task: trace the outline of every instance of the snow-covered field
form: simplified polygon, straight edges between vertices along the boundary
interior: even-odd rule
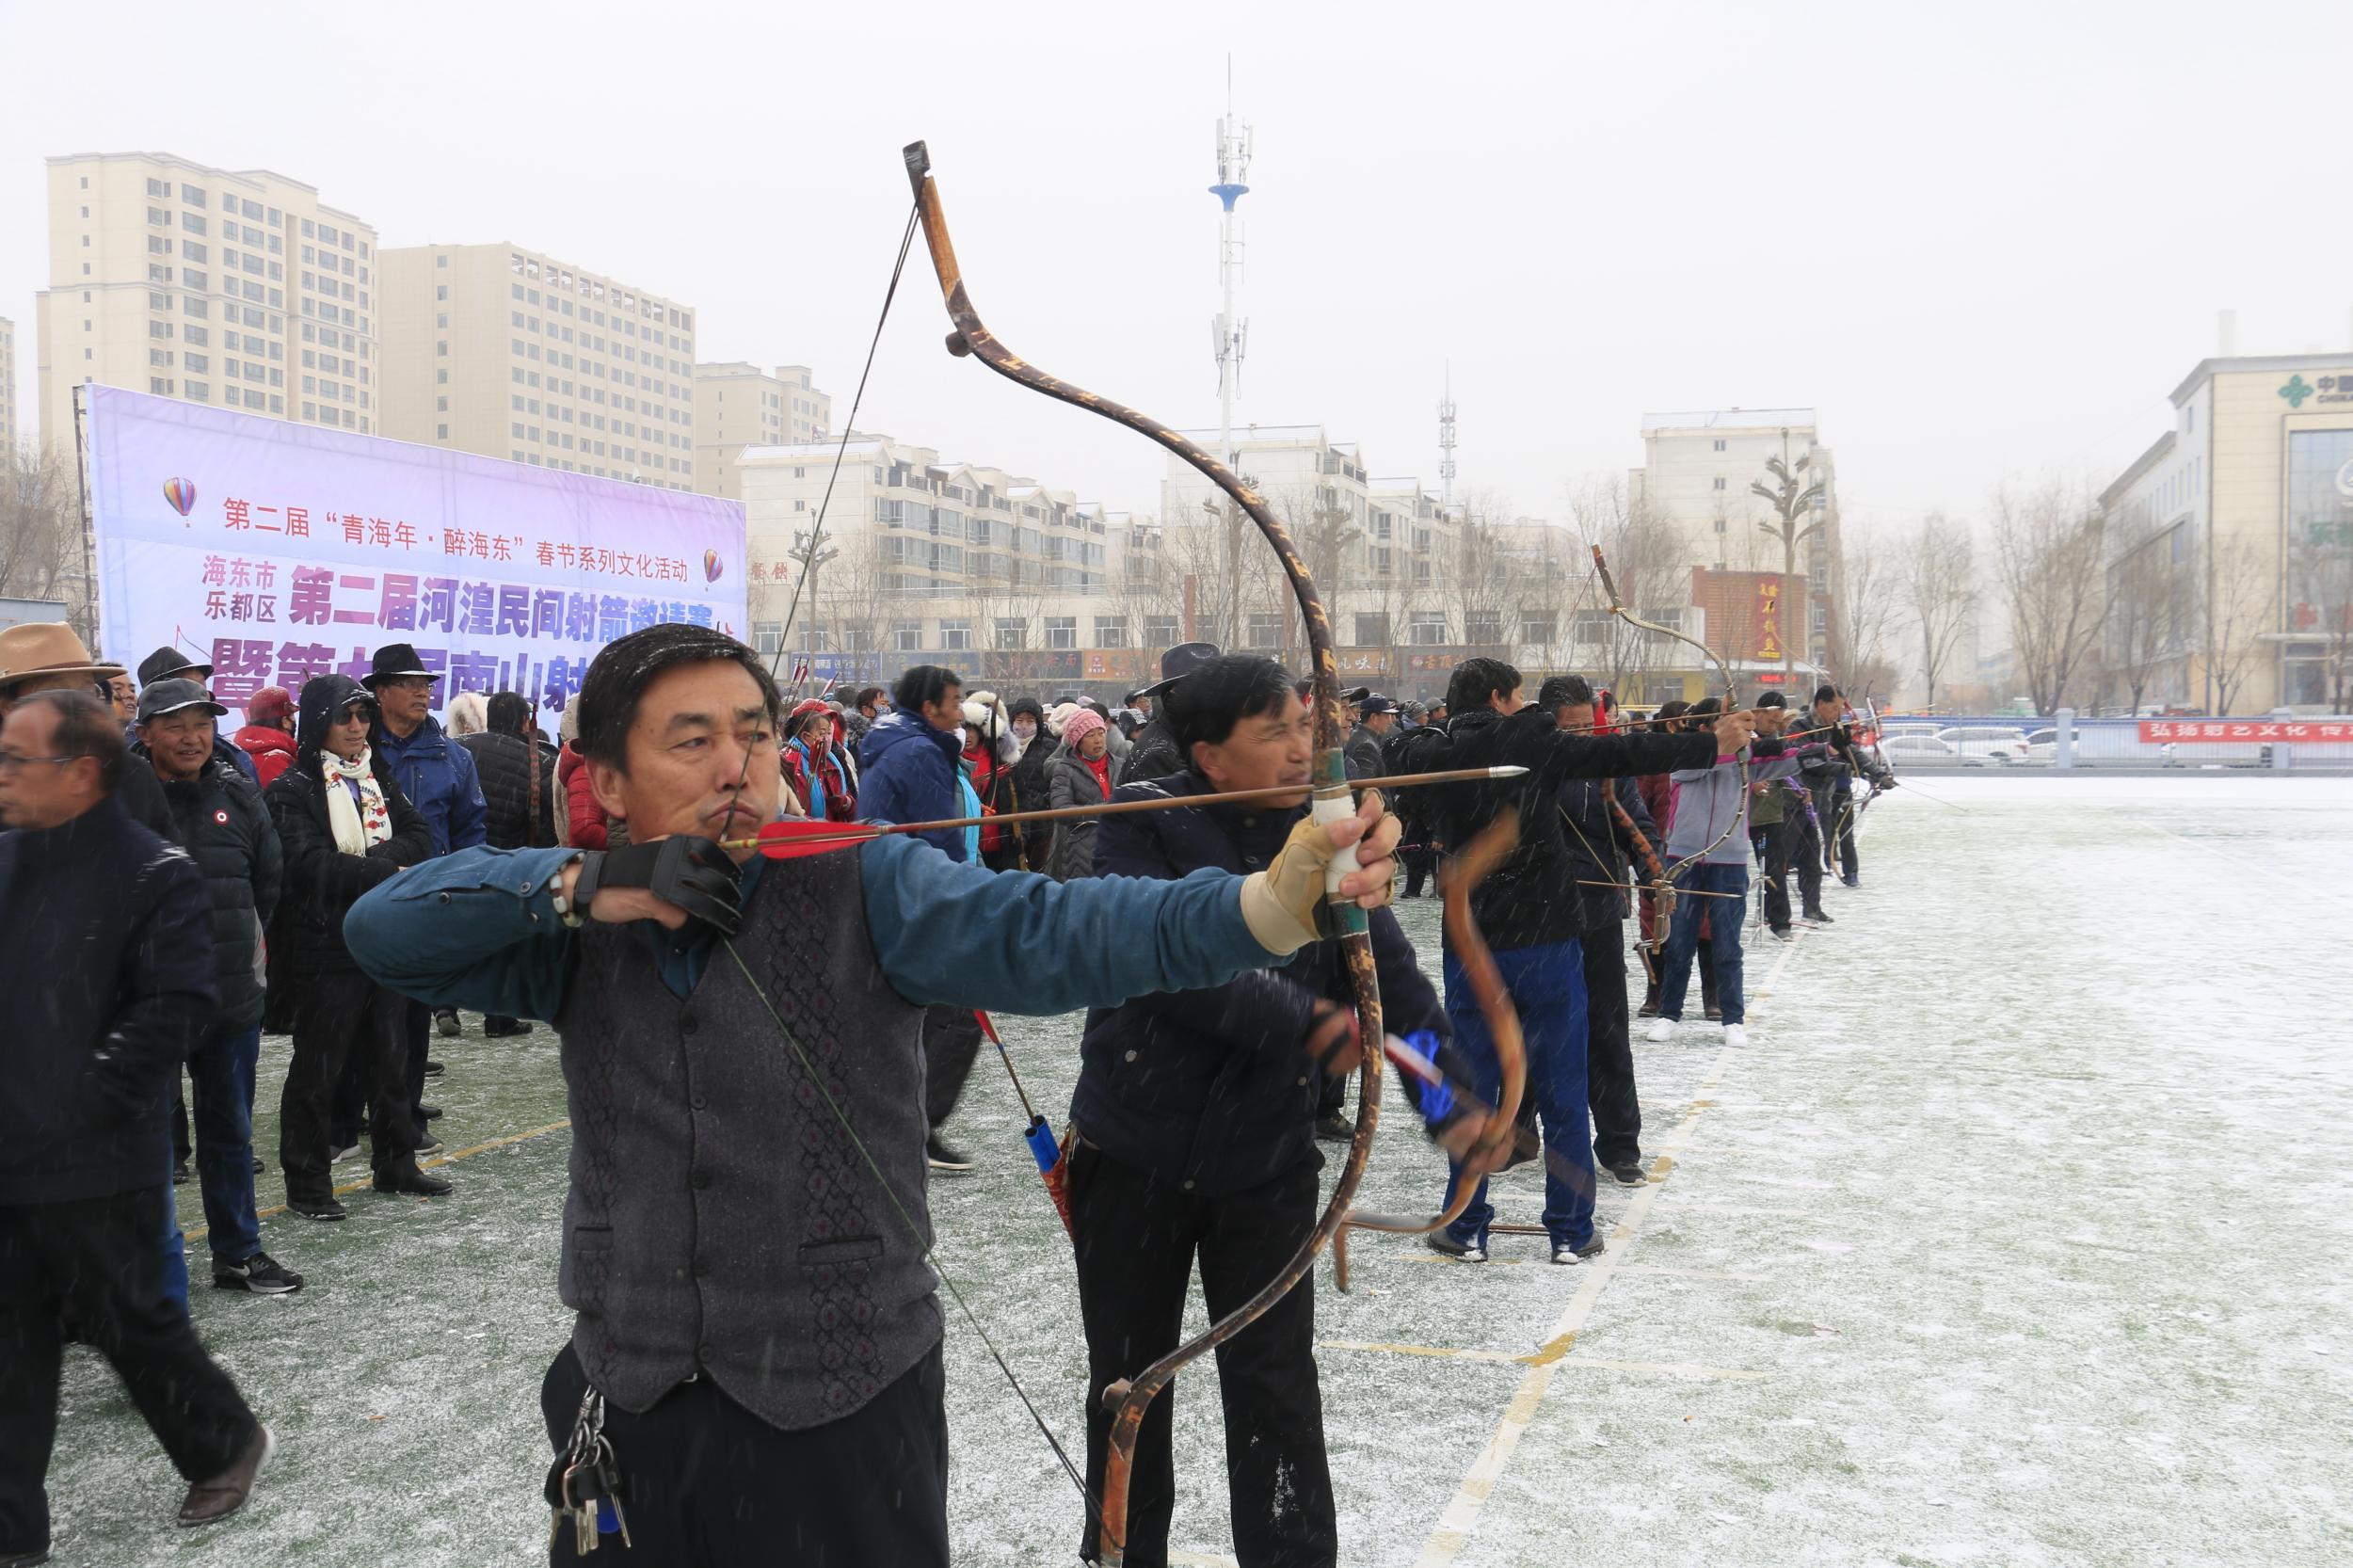
[[[1835,927],[1751,950],[1752,1043],[1735,1054],[1696,1023],[1665,1046],[1637,1046],[1653,1184],[1603,1196],[1606,1257],[1579,1270],[1548,1267],[1534,1238],[1498,1238],[1499,1267],[1460,1266],[1395,1239],[1359,1239],[1353,1296],[1319,1277],[1320,1363],[1349,1564],[2343,1564],[2353,1547],[2353,783],[2265,777],[1936,777],[1876,805],[1863,818],[1864,887],[1828,891]],[[266,1221],[264,1243],[312,1281],[298,1296],[262,1302],[200,1288],[198,1323],[284,1446],[245,1518],[201,1533],[169,1528],[181,1485],[100,1363],[73,1353],[52,1481],[59,1564],[517,1564],[544,1560],[537,1380],[567,1326],[553,1289],[567,1138],[551,1037],[440,1044],[450,1148],[515,1140],[455,1161],[456,1197],[428,1205],[360,1194],[344,1225]],[[940,1259],[1066,1443],[1080,1442],[1084,1362],[1066,1243],[1036,1183],[1003,1074],[984,1060],[954,1131],[982,1167],[935,1192]],[[952,1312],[948,1339],[957,1561],[1021,1565],[1074,1559],[1079,1499],[973,1336]],[[1217,1561],[1228,1549],[1213,1372],[1176,1388],[1183,1560]],[[1062,1120],[1077,1020],[1000,1020],[1032,1093]],[[1412,1130],[1390,1119],[1366,1187],[1375,1208],[1433,1202],[1442,1171]],[[262,1147],[272,1154],[283,1041],[265,1043]],[[1541,1194],[1529,1171],[1505,1183],[1505,1218],[1534,1219]],[[1436,904],[1405,911],[1434,973]]]

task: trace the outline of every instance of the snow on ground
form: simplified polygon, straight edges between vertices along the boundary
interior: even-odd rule
[[[1829,889],[1834,928],[1751,949],[1752,1044],[1735,1054],[1701,1025],[1638,1052],[1654,1184],[1602,1198],[1610,1248],[1599,1267],[1552,1269],[1535,1238],[1498,1238],[1499,1265],[1473,1269],[1396,1239],[1360,1238],[1353,1296],[1319,1277],[1320,1361],[1347,1563],[1528,1568],[1582,1560],[1671,1564],[2332,1564],[2353,1560],[2353,1000],[2345,934],[2353,904],[2353,786],[2340,779],[2008,776],[1925,778],[1863,817],[1864,888]],[[284,1445],[246,1518],[193,1535],[168,1527],[181,1486],[100,1363],[73,1352],[52,1483],[59,1564],[517,1564],[544,1560],[537,1380],[567,1327],[553,1289],[567,1137],[559,1128],[457,1160],[456,1197],[430,1205],[360,1194],[344,1225],[267,1221],[264,1243],[312,1280],[299,1296],[266,1303],[203,1289],[199,1242],[198,1323]],[[981,1168],[935,1192],[940,1261],[1066,1444],[1080,1443],[1083,1358],[1067,1248],[1028,1162],[1003,1074],[984,1060],[955,1130]],[[972,1565],[1071,1560],[1079,1500],[968,1327],[949,1308],[955,1557]],[[454,1150],[547,1127],[564,1114],[551,1038],[443,1043],[442,1133]],[[1229,1549],[1213,1374],[1203,1368],[1176,1387],[1184,1560],[1216,1561]],[[1369,1207],[1433,1203],[1440,1169],[1412,1130],[1389,1119],[1366,1187]],[[1033,1098],[1066,1107],[1077,1020],[1002,1020]],[[262,1147],[271,1154],[283,1041],[265,1045]],[[1527,1172],[1505,1183],[1506,1218],[1534,1219],[1539,1188]],[[1435,971],[1435,903],[1404,911]]]

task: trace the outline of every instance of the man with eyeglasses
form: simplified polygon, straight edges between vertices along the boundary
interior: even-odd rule
[[[63,1323],[107,1360],[188,1486],[177,1518],[184,1527],[216,1522],[242,1507],[273,1445],[229,1377],[205,1352],[184,1308],[168,1300],[159,1248],[170,1188],[157,1180],[167,1160],[169,1080],[214,1018],[216,999],[207,895],[189,856],[132,820],[116,795],[122,779],[151,771],[132,765],[118,720],[90,680],[84,689],[48,689],[18,696],[0,728],[0,906],[40,913],[12,923],[0,957],[0,1562],[43,1561],[51,1541],[45,1480],[58,1411]]]

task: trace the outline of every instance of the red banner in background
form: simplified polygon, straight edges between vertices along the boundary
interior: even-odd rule
[[[2143,720],[2137,726],[2142,743],[2264,743],[2353,744],[2353,721]]]

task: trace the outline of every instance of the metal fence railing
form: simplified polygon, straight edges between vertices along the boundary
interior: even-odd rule
[[[1880,745],[1897,769],[2046,769],[2195,770],[2227,768],[2287,771],[2353,771],[2353,717],[2277,715],[2262,718],[2083,718],[2065,709],[2051,720],[1995,716],[1931,718],[1883,715]]]

